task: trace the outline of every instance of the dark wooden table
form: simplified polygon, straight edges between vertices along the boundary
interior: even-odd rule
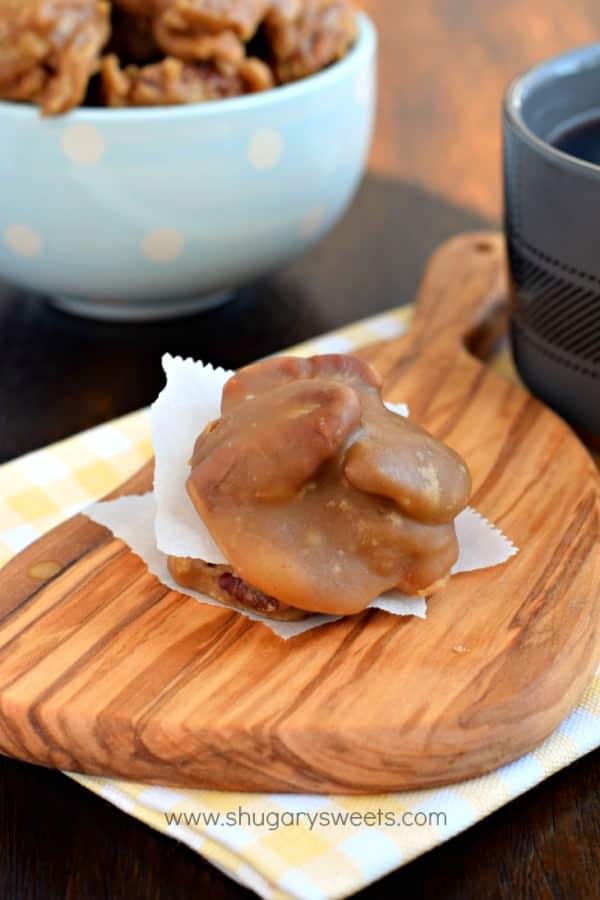
[[[462,230],[498,223],[500,215],[500,98],[508,79],[541,57],[600,36],[600,6],[588,0],[576,4],[555,0],[486,4],[472,0],[427,0],[405,5],[393,0],[368,0],[363,4],[377,20],[381,34],[380,103],[377,133],[368,174],[353,207],[333,233],[309,255],[270,280],[247,288],[228,306],[203,316],[154,325],[117,326],[84,322],[52,310],[40,300],[0,287],[0,460],[5,460],[150,402],[161,384],[159,360],[163,351],[189,354],[232,367],[316,334],[412,299],[426,258],[441,239]],[[250,895],[186,848],[148,829],[57,773],[1,758],[0,763],[0,897],[9,900],[157,900],[197,898],[235,898]],[[398,896],[460,898],[586,898],[600,897],[600,757],[597,753],[578,762],[460,836],[366,890],[361,897]]]

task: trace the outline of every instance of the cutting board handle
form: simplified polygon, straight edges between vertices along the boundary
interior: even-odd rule
[[[506,294],[506,260],[504,238],[499,232],[483,232],[462,234],[446,242],[435,252],[426,269],[418,295],[415,316],[408,337],[413,347],[439,345],[439,341],[455,345],[464,343],[466,337],[484,321],[488,314]]]

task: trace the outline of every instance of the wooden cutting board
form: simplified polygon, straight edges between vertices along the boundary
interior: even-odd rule
[[[387,399],[408,402],[414,416],[466,457],[474,477],[473,505],[503,529],[522,551],[503,566],[458,576],[430,601],[427,621],[370,611],[284,642],[263,626],[235,613],[198,603],[163,587],[125,545],[82,515],[76,516],[29,547],[0,572],[0,751],[37,764],[170,785],[256,791],[375,792],[439,785],[483,773],[530,750],[555,728],[581,695],[600,657],[599,477],[590,457],[566,424],[520,388],[494,375],[464,349],[464,338],[505,291],[503,244],[496,234],[457,237],[438,251],[427,270],[410,335],[363,351],[385,377]],[[152,485],[149,465],[113,495],[146,491]]]

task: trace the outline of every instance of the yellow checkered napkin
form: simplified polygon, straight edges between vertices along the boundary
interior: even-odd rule
[[[267,898],[331,898],[347,896],[471,825],[600,744],[600,670],[577,707],[550,738],[530,754],[486,776],[443,789],[357,798],[340,796],[235,794],[218,792],[174,790],[89,776],[69,776],[131,815],[188,845],[236,880]],[[149,417],[145,411],[109,423],[0,467],[0,564],[54,525],[103,496],[139,468],[151,454]],[[411,311],[405,309],[384,314],[295,348],[300,353],[349,351],[368,342],[400,334],[406,327]],[[498,363],[505,374],[509,371],[506,358]]]

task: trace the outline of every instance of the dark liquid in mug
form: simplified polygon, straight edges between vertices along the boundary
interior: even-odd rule
[[[557,128],[548,138],[550,144],[563,152],[580,159],[600,166],[600,108],[578,117],[568,120]]]

